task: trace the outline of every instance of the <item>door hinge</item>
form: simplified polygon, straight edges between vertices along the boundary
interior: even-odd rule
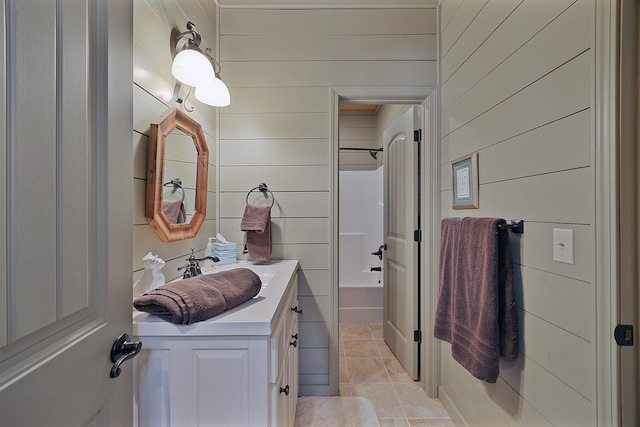
[[[616,343],[620,346],[634,346],[633,329],[633,325],[626,325],[620,324],[615,327],[614,332],[614,336]]]
[[[414,342],[421,343],[422,341],[422,334],[421,330],[414,330]]]
[[[417,142],[421,142],[422,138],[422,129],[416,129],[418,130],[414,130],[414,141]]]
[[[416,230],[414,230],[414,241],[417,242],[421,242],[422,240],[422,230],[420,229]]]

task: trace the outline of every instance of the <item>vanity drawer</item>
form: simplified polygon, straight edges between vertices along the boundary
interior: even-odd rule
[[[271,345],[270,378],[272,383],[275,383],[280,374],[281,368],[289,347],[293,345],[297,347],[299,337],[297,323],[298,325],[299,308],[297,302],[297,280],[285,298],[286,303],[283,306],[273,333],[271,337]]]

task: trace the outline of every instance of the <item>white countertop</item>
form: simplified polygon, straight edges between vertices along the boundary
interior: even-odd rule
[[[236,268],[247,268],[252,270],[260,276],[263,282],[263,287],[257,296],[241,304],[210,319],[189,325],[177,325],[163,320],[157,316],[133,310],[133,334],[138,337],[151,336],[206,336],[255,335],[270,335],[277,319],[275,317],[290,280],[297,271],[298,267],[298,260],[282,260],[280,261],[258,262],[242,261],[232,265],[217,267],[212,271],[204,274],[211,274]]]

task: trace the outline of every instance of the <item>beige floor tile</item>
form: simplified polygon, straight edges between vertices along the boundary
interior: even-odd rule
[[[379,419],[378,422],[379,420],[380,427],[408,427],[408,425],[407,420],[403,419]]]
[[[383,340],[382,323],[353,322],[340,324],[341,333],[339,343],[340,382],[339,387],[340,395],[346,397],[365,397],[372,402],[381,427],[455,427],[438,399],[429,399],[418,383],[412,380]]]
[[[339,390],[340,396],[352,396],[351,385],[352,384],[346,383],[339,382]]]
[[[368,325],[374,339],[383,339],[383,328],[382,323],[378,322],[374,322],[376,323],[369,323]]]
[[[446,419],[450,418],[448,414],[438,399],[429,398],[418,383],[398,382],[400,383],[392,383],[408,419]]]
[[[349,377],[349,383],[353,384],[357,384],[365,382],[385,383],[386,382],[390,383],[390,379],[381,358],[346,358],[347,364],[347,369]]]
[[[405,418],[405,414],[399,401],[392,384],[368,383],[362,383],[356,385],[352,384],[352,395],[366,397],[373,403],[378,419],[392,419]]]
[[[345,357],[380,357],[379,351],[375,341],[371,340],[344,340],[344,351]]]
[[[348,383],[349,379],[347,367],[348,366],[344,357],[340,357],[339,360],[339,383]]]
[[[451,419],[439,420],[417,419],[411,419],[407,420],[409,427],[456,427]]]
[[[370,331],[367,323],[361,322],[350,322],[346,323],[340,323],[340,328],[341,338],[344,340],[372,340],[373,337]]]
[[[381,340],[375,340],[377,346],[379,351],[382,358],[395,358],[394,354],[387,345],[384,341],[385,340],[379,339]]]
[[[414,382],[412,378],[408,374],[398,360],[394,357],[395,358],[382,358],[385,365],[389,375],[392,382]]]

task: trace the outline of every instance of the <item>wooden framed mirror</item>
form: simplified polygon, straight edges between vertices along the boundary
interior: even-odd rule
[[[195,237],[203,223],[206,216],[206,207],[209,153],[205,136],[200,124],[181,110],[169,109],[150,124],[150,134],[148,152],[146,202],[145,217],[158,236],[164,242],[171,242]]]

